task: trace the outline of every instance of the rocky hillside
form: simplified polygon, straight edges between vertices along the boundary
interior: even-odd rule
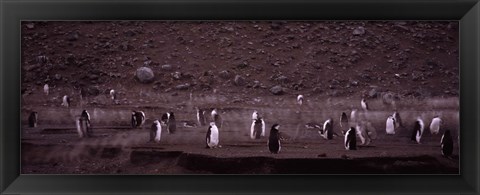
[[[399,97],[457,97],[459,93],[459,29],[457,21],[432,22],[418,21],[322,21],[318,22],[282,21],[197,21],[174,22],[170,21],[59,22],[35,22],[23,21],[22,26],[22,91],[23,95],[40,94],[45,82],[60,93],[72,94],[83,87],[92,97],[104,93],[112,87],[124,94],[146,90],[165,94],[217,92],[222,94],[261,95],[304,94],[308,96],[329,97],[359,97],[363,95],[373,98],[385,91]],[[136,70],[143,66],[151,68],[155,76],[151,82],[141,83],[135,76]]]

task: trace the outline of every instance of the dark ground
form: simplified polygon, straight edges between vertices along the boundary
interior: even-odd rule
[[[204,173],[458,173],[459,165],[458,133],[459,129],[458,22],[350,22],[346,21],[314,22],[119,22],[22,22],[22,123],[22,173],[157,174]],[[337,122],[342,111],[349,113],[352,108],[359,109],[361,96],[368,98],[372,111],[363,114],[365,120],[372,122],[379,136],[369,146],[360,146],[359,151],[344,151],[342,136],[326,141],[313,130],[306,129],[303,125],[308,122],[322,123],[331,116]],[[167,111],[173,111],[177,114],[178,132],[172,136],[163,132],[161,144],[148,143],[147,129],[129,129],[130,110],[144,110],[147,116],[147,125]],[[281,154],[273,155],[268,152],[265,140],[250,140],[248,136],[251,114],[254,108],[265,116],[267,132],[273,123],[281,123],[281,129],[289,139],[283,142]],[[218,108],[226,124],[220,131],[220,149],[204,149],[204,138],[207,127],[184,127],[184,123],[196,123],[195,106],[203,108]],[[447,128],[453,131],[455,147],[453,160],[441,157],[439,144],[441,135],[429,135],[428,126],[433,115],[440,115],[444,121],[440,134]],[[74,117],[86,108],[92,116],[95,137],[81,140],[76,136]],[[406,125],[396,136],[384,135],[385,119],[396,110],[400,112]],[[408,137],[417,115],[424,119],[427,128],[421,145],[410,143]],[[135,70],[142,66],[150,67],[155,73],[155,81],[146,84],[138,82],[134,77]],[[39,111],[39,128],[26,128],[26,120],[31,110]],[[113,105],[106,94],[112,88],[119,92],[120,105]],[[67,93],[73,98],[71,108],[61,108],[61,97]],[[296,94],[304,94],[307,103],[301,108],[295,105]],[[279,84],[283,90],[283,95],[274,95],[270,89]],[[395,99],[396,105],[382,103],[383,98],[391,95]],[[43,95],[43,86],[47,82],[51,87],[50,96]],[[88,96],[80,100],[80,89],[86,90]],[[341,129],[336,122],[335,131],[339,133]],[[49,60],[42,60],[37,57],[45,55]]]

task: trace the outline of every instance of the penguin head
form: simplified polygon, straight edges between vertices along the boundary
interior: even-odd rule
[[[160,123],[158,119],[157,119],[153,122],[157,125],[160,125]]]
[[[110,90],[110,95],[113,95],[115,92],[115,90],[113,89]]]
[[[272,126],[272,130],[277,130],[278,132],[280,125],[279,124],[275,124]]]
[[[136,113],[136,111],[132,111],[132,115],[133,117]]]

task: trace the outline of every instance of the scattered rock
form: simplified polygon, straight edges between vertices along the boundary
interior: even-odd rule
[[[374,88],[370,90],[368,94],[368,97],[371,98],[376,98],[378,94],[378,92],[376,88]]]
[[[35,26],[34,23],[30,23],[26,24],[27,29],[34,29]]]
[[[79,37],[79,33],[77,32],[71,32],[73,33],[69,33],[67,37],[67,40],[70,41],[77,41]]]
[[[153,82],[154,78],[154,74],[152,70],[148,67],[141,67],[136,70],[136,78],[142,83],[148,83]]]
[[[161,66],[162,70],[164,70],[169,71],[173,69],[173,66],[169,64],[166,64]]]
[[[181,84],[176,86],[175,89],[180,90],[188,90],[190,88],[190,84],[188,83],[184,83],[186,84]]]
[[[278,85],[273,87],[271,89],[270,87],[270,92],[275,95],[280,95],[284,94],[284,91],[282,87]]]
[[[240,75],[236,75],[234,81],[235,85],[238,86],[244,86],[246,83],[245,79],[241,76]]]
[[[360,26],[361,27],[357,27],[357,28],[353,30],[353,35],[361,35],[365,34],[365,30],[364,27]]]
[[[180,80],[182,77],[182,73],[180,72],[174,72],[173,74],[172,72],[172,77],[177,80]]]
[[[61,80],[62,78],[63,77],[59,74],[55,74],[54,78],[57,80]]]
[[[232,74],[231,72],[227,70],[224,70],[220,72],[219,75],[220,78],[227,80],[232,78]]]

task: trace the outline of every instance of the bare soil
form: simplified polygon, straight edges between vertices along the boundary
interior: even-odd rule
[[[428,22],[376,21],[262,22],[240,21],[183,22],[163,21],[141,22],[130,21],[102,22],[26,22],[22,23],[22,174],[271,174],[295,173],[300,174],[328,173],[333,174],[459,174],[459,148],[458,23],[446,21]],[[360,112],[361,119],[371,122],[379,135],[370,145],[361,145],[357,151],[345,151],[338,121],[342,112],[350,113],[351,109],[360,109],[360,99],[364,96],[370,104],[370,112]],[[266,139],[251,140],[248,135],[253,110],[257,110],[265,117],[267,132],[274,123],[281,123],[281,131],[287,139],[282,142],[282,151],[276,155],[268,153]],[[220,148],[206,150],[204,140],[207,127],[197,125],[195,107],[209,110],[217,107],[225,123],[220,130]],[[177,117],[177,132],[173,134],[162,133],[161,143],[148,143],[148,130],[152,122],[168,111],[174,111]],[[74,119],[86,108],[91,114],[94,133],[92,138],[80,139],[76,133]],[[324,140],[316,130],[305,128],[306,123],[322,123],[330,117],[334,119],[334,130],[338,135],[332,140]],[[444,158],[440,152],[440,135],[447,129],[452,130],[455,142],[453,158]],[[395,111],[401,114],[405,126],[394,135],[385,135],[385,119]],[[409,138],[416,117],[422,117],[427,126],[421,144],[411,143]],[[129,127],[131,110],[143,110],[147,116],[146,127],[137,129]],[[140,83],[134,76],[135,70],[143,66],[151,67],[156,77],[152,83]],[[440,115],[444,121],[439,135],[431,135],[428,129],[432,116]],[[35,128],[26,127],[30,111],[39,111],[39,126]],[[68,108],[60,107],[62,95],[72,96],[72,106]],[[111,88],[118,92],[119,104],[112,103],[107,94]],[[295,100],[298,93],[306,96],[304,105],[298,106]],[[277,85],[282,87],[284,93],[276,96],[270,89]],[[43,86],[47,82],[51,87],[50,96],[43,95]],[[353,32],[361,27],[365,30],[362,35]],[[85,98],[80,96],[80,89],[87,91]],[[390,94],[395,104],[385,101]]]

